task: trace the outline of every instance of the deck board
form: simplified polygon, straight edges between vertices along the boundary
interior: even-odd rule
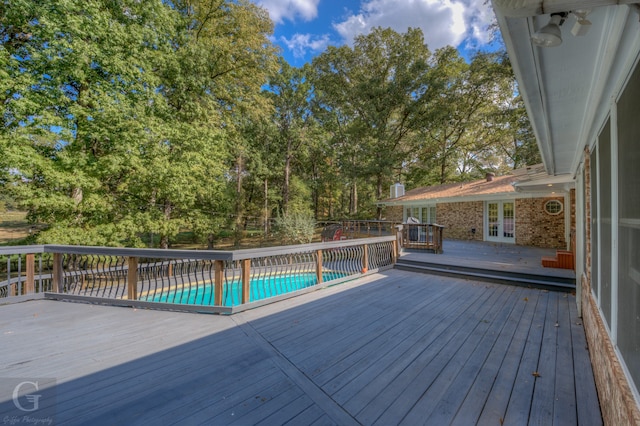
[[[538,290],[392,270],[231,316],[207,315],[122,308],[42,300],[0,307],[1,356],[0,377],[53,377],[58,386],[43,390],[44,397],[57,392],[57,422],[68,424],[265,424],[317,425],[356,424],[510,424],[602,424],[583,328],[575,310],[575,296]],[[9,399],[0,399],[0,418],[15,409]]]
[[[594,379],[591,361],[588,354],[586,337],[584,331],[582,319],[578,317],[577,309],[576,305],[569,300],[570,317],[571,325],[571,335],[573,354],[575,389],[575,394],[577,406],[577,423],[598,426],[602,425],[602,421],[597,392]],[[587,403],[580,403],[583,401]]]
[[[485,409],[485,420],[493,415],[494,422],[504,415],[511,390],[511,382],[506,384],[502,378],[509,375],[509,371],[517,368],[516,361],[520,358],[535,306],[530,300],[534,300],[535,291],[520,293],[510,316],[490,352],[473,384],[465,395],[451,424],[463,426],[477,423]]]

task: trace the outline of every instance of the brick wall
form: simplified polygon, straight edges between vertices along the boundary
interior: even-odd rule
[[[541,198],[517,199],[515,208],[516,216],[516,245],[533,246],[547,248],[565,249],[567,245],[565,234],[565,216],[564,211],[557,215],[551,215],[545,212],[544,207],[545,202],[552,199],[555,199],[564,204],[564,197],[555,197],[557,198]],[[572,208],[569,206],[564,206],[564,208]]]
[[[616,354],[614,347],[601,317],[597,303],[591,290],[592,285],[591,264],[592,260],[591,227],[591,192],[590,169],[590,152],[585,148],[584,163],[585,178],[584,182],[585,212],[584,216],[586,249],[585,258],[585,273],[578,279],[582,287],[581,298],[582,316],[598,394],[604,425],[640,425],[640,411],[636,402],[625,374]]]
[[[445,226],[444,233],[444,238],[482,241],[484,228],[483,224],[484,210],[484,204],[481,200],[474,202],[464,202],[440,203],[436,205],[438,224]],[[471,231],[472,227],[476,229],[475,235]]]
[[[396,222],[403,222],[403,206],[386,206],[383,213],[384,220]]]
[[[565,237],[565,216],[564,211],[557,215],[549,215],[544,210],[544,203],[551,199],[556,199],[564,204],[564,197],[551,198],[516,199],[515,203],[516,221],[516,244],[530,246],[565,249],[567,243]],[[482,241],[484,237],[484,201],[474,201],[472,202],[462,202],[440,203],[436,204],[438,224],[445,226],[444,237],[453,239]],[[385,210],[385,220],[402,221],[403,210],[402,206],[388,206]],[[563,207],[572,209],[572,217],[575,217],[575,211],[572,205]],[[475,235],[471,230],[475,227]]]
[[[640,413],[634,397],[618,359],[599,312],[596,301],[589,290],[582,292],[582,306],[583,320],[592,365],[603,418],[605,425],[640,425]],[[584,282],[586,277],[582,276]]]

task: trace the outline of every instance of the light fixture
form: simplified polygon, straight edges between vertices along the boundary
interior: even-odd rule
[[[575,36],[582,36],[586,35],[592,24],[587,18],[588,15],[591,11],[588,9],[582,9],[578,10],[571,11],[576,18],[576,22],[572,28],[571,33]]]
[[[552,47],[560,45],[562,41],[560,26],[563,24],[566,19],[568,14],[565,12],[560,13],[553,13],[548,24],[533,34],[531,38],[533,43],[542,47]]]

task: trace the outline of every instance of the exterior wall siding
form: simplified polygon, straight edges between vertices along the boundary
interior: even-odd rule
[[[403,222],[403,206],[386,206],[384,211],[385,219],[385,220],[389,221],[398,222]]]
[[[439,224],[445,226],[444,233],[444,237],[453,239],[482,241],[484,228],[483,224],[484,220],[484,202],[480,201],[462,202],[438,203],[436,206],[437,215]],[[471,231],[475,227],[475,234]]]
[[[565,230],[565,216],[564,211],[557,215],[551,215],[545,212],[544,207],[545,202],[552,199],[556,199],[564,204],[564,197],[556,197],[552,198],[524,198],[515,200],[516,231],[515,240],[517,245],[531,246],[549,248],[565,249],[567,245]],[[484,201],[470,201],[468,202],[459,202],[437,203],[436,208],[439,225],[445,225],[444,237],[452,239],[484,241]],[[387,206],[385,210],[385,219],[391,221],[403,221],[403,206]],[[575,221],[575,206],[563,206],[567,209],[571,209],[571,218]],[[471,230],[475,228],[475,234]]]
[[[591,290],[592,280],[592,255],[591,232],[592,215],[591,202],[590,159],[589,149],[585,149],[584,162],[584,168],[585,234],[586,250],[584,262],[585,266],[585,273],[578,280],[581,286],[581,302],[583,322],[593,369],[604,425],[640,425],[640,412],[622,367],[619,361],[612,342],[606,329],[594,296]]]
[[[519,245],[561,249],[565,249],[567,245],[565,230],[565,216],[564,212],[557,215],[551,215],[545,212],[544,205],[546,201],[554,199],[564,203],[564,197],[558,197],[556,198],[539,198],[517,199],[515,208],[516,220],[516,244]],[[565,209],[572,207],[564,205]]]

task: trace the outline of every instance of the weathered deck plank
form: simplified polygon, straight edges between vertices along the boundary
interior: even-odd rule
[[[398,271],[386,272],[229,317],[129,309],[47,301],[38,301],[0,307],[0,377],[56,377],[58,422],[72,424],[169,424],[174,423],[231,424],[459,424],[599,424],[599,410],[582,326],[574,308],[575,296]],[[0,417],[13,409],[10,399],[0,399]]]
[[[567,295],[560,295],[558,302],[557,325],[556,329],[557,335],[556,371],[574,371],[573,350],[571,335],[571,324],[569,303]],[[555,374],[555,392],[557,396],[554,402],[553,423],[558,424],[577,424],[576,395],[574,375],[563,375]]]
[[[521,292],[508,323],[502,331],[487,360],[482,367],[473,385],[466,395],[451,423],[452,425],[463,426],[479,423],[480,416],[484,414],[485,419],[494,418],[492,423],[499,422],[499,418],[504,418],[513,383],[512,379],[515,373],[509,375],[509,371],[515,371],[521,355],[535,309],[536,291]],[[509,381],[505,382],[504,377],[509,377]]]
[[[578,424],[588,424],[596,426],[602,425],[602,421],[591,361],[587,349],[586,337],[582,323],[582,319],[578,317],[577,309],[576,305],[569,300],[570,317],[571,325],[571,336],[573,352],[574,374],[576,398],[577,408],[576,406]]]
[[[507,379],[507,382],[513,383],[511,394],[509,396],[508,405],[503,420],[507,424],[527,424],[531,408],[534,389],[534,385],[538,368],[538,362],[543,336],[543,329],[548,303],[548,292],[540,295],[534,316],[531,325],[522,356],[515,375]],[[482,416],[480,421],[483,421]]]
[[[442,388],[438,393],[433,385],[406,417],[403,422],[410,424],[413,420],[418,421],[421,415],[428,416],[430,422],[434,424],[450,424],[469,391],[479,375],[487,366],[492,350],[496,345],[503,332],[510,334],[505,328],[516,321],[509,321],[516,310],[524,304],[518,301],[520,291],[514,291],[502,308],[499,314],[489,324],[480,340],[467,349],[470,353],[467,359],[460,365],[448,365],[449,373],[442,372]],[[480,399],[481,395],[474,395],[474,398]],[[465,351],[464,347],[461,352]]]

